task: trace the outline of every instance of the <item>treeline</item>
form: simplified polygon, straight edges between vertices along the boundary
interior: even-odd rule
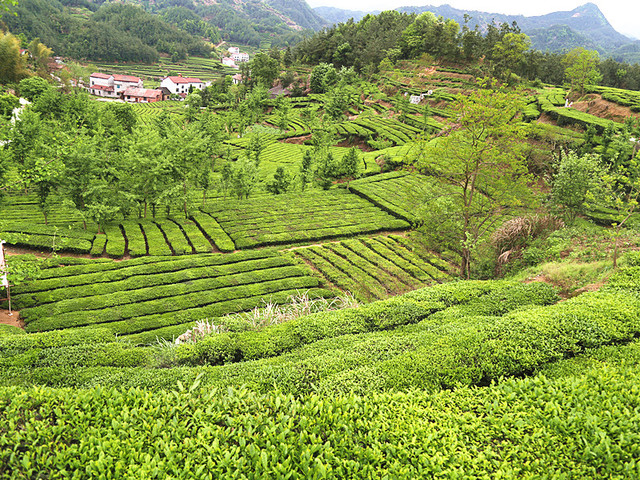
[[[377,15],[366,15],[359,23],[352,20],[324,29],[305,39],[294,48],[294,55],[298,60],[312,64],[331,63],[337,67],[353,67],[360,72],[374,72],[378,70],[382,61],[387,61],[386,66],[392,66],[399,60],[416,58],[428,54],[439,60],[454,62],[468,62],[480,66],[486,74],[506,77],[512,73],[531,80],[537,79],[551,84],[561,84],[564,78],[564,54],[544,52],[531,49],[529,38],[521,32],[517,24],[489,24],[483,32],[478,26],[471,27],[472,18],[467,16],[462,26],[452,20],[447,20],[428,12],[419,15],[403,13],[396,11],[385,11]],[[603,85],[636,90],[640,89],[640,64],[630,65],[606,58],[598,63]]]
[[[14,8],[16,15],[6,14],[2,16],[3,27],[15,34],[21,34],[30,39],[38,37],[45,44],[52,48],[56,54],[91,60],[142,62],[150,63],[157,61],[161,52],[182,59],[188,55],[207,55],[212,50],[200,37],[201,32],[197,30],[198,24],[194,28],[194,34],[188,33],[180,28],[180,18],[174,15],[169,17],[170,23],[133,5],[109,4],[97,8],[89,2],[65,0],[65,4],[87,8],[86,15],[75,15],[58,0],[22,0]],[[94,14],[89,8],[95,8]]]

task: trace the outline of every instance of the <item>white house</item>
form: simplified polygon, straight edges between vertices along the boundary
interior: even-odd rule
[[[239,73],[232,76],[232,83],[235,85],[240,84],[243,80],[243,78],[242,74]]]
[[[228,57],[224,57],[221,62],[223,65],[231,67],[237,68],[237,66],[232,58]]]
[[[232,52],[231,57],[235,63],[239,63],[248,62],[249,60],[249,54],[244,52],[239,52],[237,53],[233,53]]]
[[[90,77],[90,83],[87,88],[91,94],[112,98],[118,98],[124,90],[130,87],[139,88],[143,88],[143,81],[138,77],[116,74],[113,75],[100,73],[93,73]]]
[[[201,80],[197,78],[193,78],[178,76],[170,76],[164,78],[161,82],[160,87],[165,87],[173,94],[188,94],[191,87],[201,90],[205,87],[205,83]]]
[[[229,47],[228,50],[229,54],[236,54],[240,52],[239,47]]]

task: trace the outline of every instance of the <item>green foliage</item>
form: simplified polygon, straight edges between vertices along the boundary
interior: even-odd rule
[[[40,77],[32,77],[21,80],[18,87],[21,96],[32,102],[36,101],[40,95],[51,88],[51,85],[44,79]]]
[[[0,115],[3,119],[8,120],[13,115],[13,110],[19,107],[20,103],[19,99],[15,96],[10,94],[4,94],[0,96]]]
[[[267,183],[265,186],[268,192],[275,194],[280,194],[285,193],[288,191],[292,181],[291,176],[285,171],[284,167],[280,166],[277,168],[272,181]]]
[[[569,224],[573,223],[577,215],[582,214],[592,206],[604,200],[606,185],[610,180],[607,169],[602,164],[601,158],[594,154],[587,154],[580,156],[571,150],[568,154],[562,153],[555,166],[556,172],[553,177],[550,198],[550,202],[564,217]]]
[[[564,58],[565,67],[565,76],[572,90],[576,90],[583,96],[586,86],[596,84],[602,77],[598,69],[598,55],[597,51],[593,51],[587,50],[579,46],[567,53]]]

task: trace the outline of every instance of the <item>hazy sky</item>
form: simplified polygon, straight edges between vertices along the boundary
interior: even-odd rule
[[[312,7],[329,6],[351,10],[364,11],[391,9],[403,6],[418,6],[431,5],[436,6],[447,4],[460,9],[484,11],[484,12],[531,16],[542,15],[556,11],[568,11],[585,4],[587,0],[576,0],[572,1],[558,0],[540,0],[523,2],[511,0],[450,0],[446,1],[428,0],[353,0],[346,2],[342,0],[306,0]],[[640,38],[640,2],[636,0],[596,0],[591,2],[596,4],[614,28],[621,33],[636,38]]]

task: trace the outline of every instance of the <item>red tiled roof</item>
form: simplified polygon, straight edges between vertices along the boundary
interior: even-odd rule
[[[113,86],[99,85],[94,85],[89,88],[91,89],[101,90],[108,91],[112,91],[114,90]]]
[[[104,79],[108,79],[112,76],[106,74],[95,72],[97,73],[93,73],[89,76],[91,77]]]
[[[132,87],[129,87],[124,90],[123,95],[128,96],[148,98],[154,98],[158,96],[162,95],[162,91],[153,89],[136,88]]]
[[[183,77],[177,76],[168,76],[170,77],[166,77],[176,84],[185,83],[203,83],[200,79],[196,78]]]
[[[130,82],[137,83],[141,81],[142,80],[138,77],[127,75],[126,75],[117,74],[113,75],[115,81],[126,82]]]

